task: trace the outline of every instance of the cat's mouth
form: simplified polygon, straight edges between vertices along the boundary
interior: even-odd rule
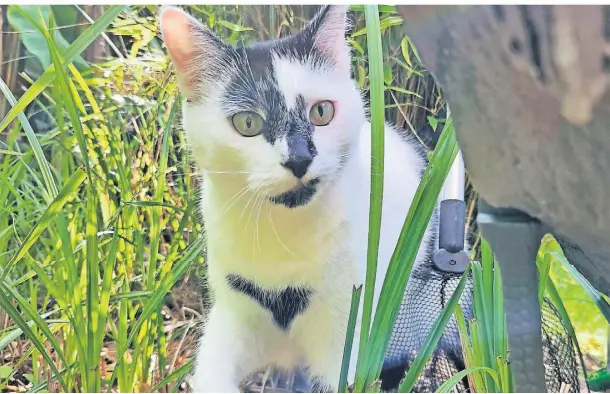
[[[275,196],[270,197],[270,201],[279,205],[283,205],[288,208],[294,208],[305,205],[310,202],[317,191],[317,187],[320,180],[319,178],[314,178],[304,183],[300,181],[298,183],[295,187],[285,192]]]

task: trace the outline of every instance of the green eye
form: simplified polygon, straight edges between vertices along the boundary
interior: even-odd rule
[[[233,127],[237,131],[244,136],[248,137],[252,137],[257,135],[261,133],[263,127],[264,121],[262,117],[258,114],[254,112],[246,111],[233,115],[232,120]]]
[[[311,108],[309,116],[312,123],[317,126],[324,126],[328,125],[334,116],[334,104],[330,101],[322,101],[313,105],[313,107]]]

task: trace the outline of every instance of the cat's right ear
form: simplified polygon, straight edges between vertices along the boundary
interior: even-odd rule
[[[181,9],[172,7],[166,7],[161,10],[159,18],[160,22],[160,29],[171,59],[177,71],[178,83],[181,90],[188,99],[194,99],[198,97],[201,89],[206,82],[206,78],[218,67],[217,62],[222,56],[222,52],[225,48],[225,44],[209,29]]]

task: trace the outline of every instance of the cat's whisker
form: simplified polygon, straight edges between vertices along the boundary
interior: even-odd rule
[[[272,229],[277,239],[280,244],[290,255],[294,257],[295,253],[283,243],[275,227],[274,222],[272,216],[272,210],[270,209],[269,211],[268,218],[271,224]]]
[[[206,173],[215,174],[231,174],[252,175],[257,175],[264,174],[264,172],[243,171],[226,171],[206,170],[202,170],[202,175]]]
[[[248,226],[253,213],[257,211],[259,200],[261,200],[262,195],[261,195],[257,193],[251,210],[248,219],[246,226],[246,229]],[[252,255],[254,255],[254,250],[255,240],[257,239],[258,235],[258,222],[256,222],[256,229],[253,237],[252,238]]]
[[[253,208],[250,212],[250,214],[246,223],[245,229],[247,229],[252,215],[252,213],[255,207],[255,205],[258,200],[259,195],[259,191],[264,187],[268,186],[271,182],[272,181],[266,181],[261,183],[253,193],[244,210],[249,206],[250,202],[252,199],[252,197],[255,197]],[[245,212],[246,211],[242,211],[242,217]]]
[[[268,197],[269,192],[267,191],[261,200],[261,203],[259,204],[259,208],[256,220],[257,226],[256,235],[257,243],[259,250],[259,252],[262,251],[261,244],[260,246],[259,232],[260,214],[263,206]]]
[[[245,194],[249,191],[249,187],[247,184],[246,186],[236,193],[234,195],[221,209],[221,215],[228,212],[229,209]],[[230,206],[225,209],[225,208],[230,202]],[[230,201],[235,200],[232,202]]]

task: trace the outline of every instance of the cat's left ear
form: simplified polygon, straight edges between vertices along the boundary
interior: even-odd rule
[[[333,60],[337,66],[343,67],[349,69],[350,65],[349,50],[345,36],[348,27],[347,16],[348,6],[344,5],[325,5],[311,21],[305,30],[312,38],[314,47],[323,55]]]

